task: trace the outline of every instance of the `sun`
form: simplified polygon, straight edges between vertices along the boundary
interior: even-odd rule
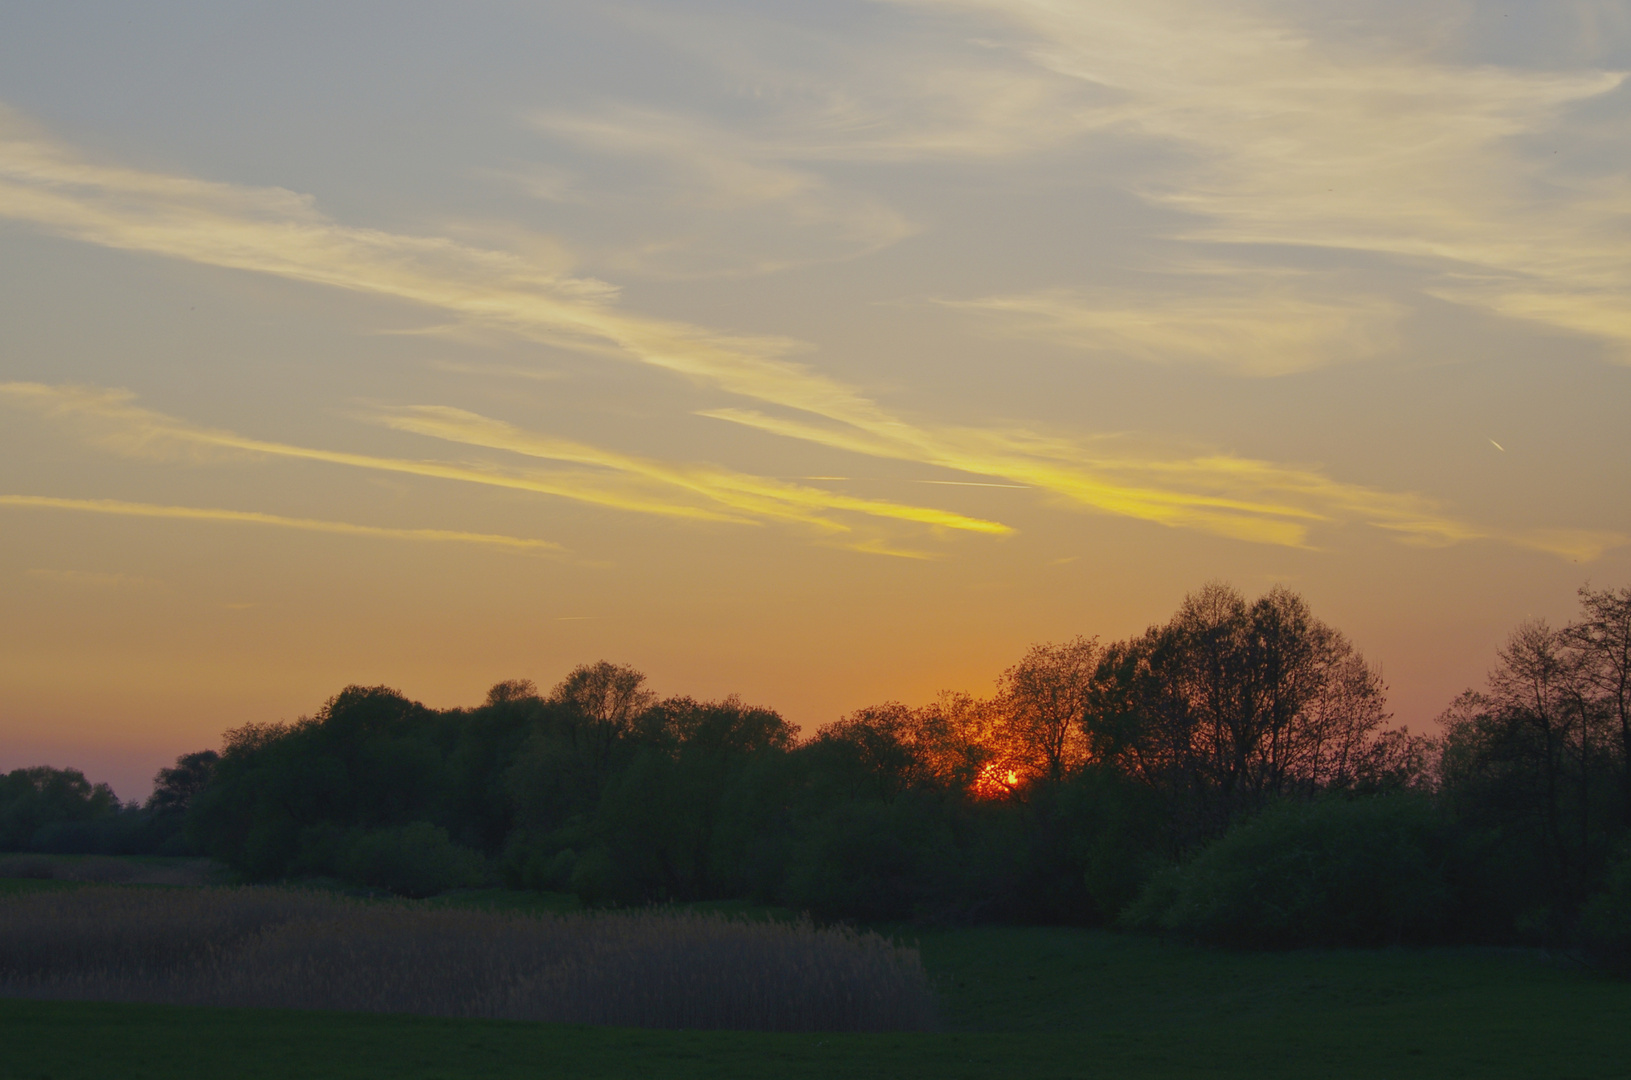
[[[975,798],[984,799],[1002,798],[1012,793],[1019,783],[1018,773],[995,762],[987,762],[970,785],[970,792]]]

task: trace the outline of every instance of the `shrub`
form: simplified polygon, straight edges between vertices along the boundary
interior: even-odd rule
[[[934,1025],[934,999],[918,954],[868,932],[663,911],[536,916],[508,912],[432,909],[403,902],[366,903],[316,894],[265,888],[156,891],[90,887],[71,892],[0,897],[0,996],[231,1006],[350,1010],[664,1028],[806,1031],[925,1030]]]
[[[354,883],[384,889],[407,897],[426,897],[454,888],[479,885],[485,877],[485,863],[479,854],[453,844],[445,830],[425,822],[416,822],[399,828],[359,831],[353,835],[340,862],[341,877]]]
[[[1124,926],[1172,932],[1207,943],[1265,948],[1335,945],[1369,946],[1426,942],[1441,937],[1451,922],[1454,907],[1449,870],[1451,841],[1428,801],[1413,795],[1398,794],[1356,799],[1331,799],[1309,804],[1283,803],[1230,830],[1185,865],[1157,874],[1123,917]]]
[[[784,897],[792,906],[809,909],[823,916],[884,920],[905,918],[942,904],[959,864],[943,802],[930,793],[909,791],[890,801],[862,799],[838,804],[809,824],[806,837],[788,869]]]

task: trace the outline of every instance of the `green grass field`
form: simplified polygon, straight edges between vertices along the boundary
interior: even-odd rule
[[[981,928],[918,934],[926,965],[940,985],[945,1031],[927,1035],[787,1035],[648,1031],[386,1016],[0,1000],[0,1077],[105,1080],[210,1077],[537,1077],[816,1078],[839,1077],[1367,1078],[1441,1077],[1623,1078],[1631,1075],[1631,984],[1611,982],[1562,960],[1525,952],[1462,950],[1248,954],[1203,950],[1102,932],[1039,928]],[[562,899],[488,893],[467,903],[558,906]]]

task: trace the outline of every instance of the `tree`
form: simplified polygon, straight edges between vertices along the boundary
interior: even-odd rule
[[[1382,678],[1340,633],[1314,617],[1301,597],[1278,587],[1251,603],[1230,587],[1213,584],[1188,597],[1169,623],[1104,649],[1083,721],[1088,752],[1169,794],[1192,841],[1215,835],[1240,813],[1253,811],[1275,796],[1363,785],[1366,770],[1411,758],[1411,744],[1395,745],[1390,753],[1378,754],[1378,732],[1387,719]]]
[[[637,719],[656,702],[656,695],[643,687],[645,676],[631,667],[602,662],[576,667],[552,690],[549,700],[566,708],[580,722],[571,729],[574,745],[586,754],[598,778],[605,778],[615,745],[632,733]]]
[[[77,769],[37,766],[16,769],[0,777],[0,850],[23,850],[28,848],[38,832],[50,826],[77,824],[111,817],[119,812],[120,804],[107,784],[93,784]]]
[[[1580,675],[1597,699],[1599,706],[1617,727],[1619,739],[1619,762],[1622,824],[1631,828],[1631,588],[1616,590],[1594,590],[1584,586],[1579,592],[1583,617],[1563,630],[1563,641],[1578,654]]]
[[[193,799],[208,784],[221,757],[215,750],[205,750],[179,756],[174,766],[160,769],[155,778],[155,787],[144,808],[156,817],[174,819],[184,816]]]
[[[1023,779],[1042,779],[1055,784],[1088,760],[1089,744],[1082,724],[1093,693],[1094,677],[1103,653],[1096,639],[1077,637],[1065,643],[1034,645],[1019,662],[1001,676],[998,703],[1003,719],[1005,750],[1019,762]]]

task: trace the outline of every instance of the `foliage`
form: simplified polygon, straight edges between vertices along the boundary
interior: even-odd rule
[[[118,816],[122,806],[106,784],[93,784],[77,769],[57,769],[46,766],[16,769],[0,777],[0,851],[50,850],[65,840],[99,835],[97,826]]]
[[[1311,803],[1284,802],[1237,826],[1186,863],[1156,876],[1124,918],[1130,927],[1166,930],[1208,944],[1276,948],[1336,945],[1420,944],[1442,939],[1453,924],[1452,841],[1427,800],[1407,793],[1354,799],[1335,797]]]
[[[0,782],[0,836],[13,846],[92,852],[163,851],[209,854],[252,883],[318,877],[421,896],[494,876],[513,888],[572,892],[585,904],[612,906],[735,899],[787,905],[833,919],[996,920],[1097,925],[1126,917],[1214,939],[1261,942],[1455,939],[1568,946],[1579,942],[1583,904],[1605,890],[1611,854],[1631,830],[1631,591],[1581,591],[1581,619],[1559,630],[1527,623],[1509,639],[1485,688],[1462,695],[1444,715],[1442,741],[1389,727],[1382,678],[1349,641],[1285,588],[1251,599],[1219,583],[1192,593],[1168,621],[1119,642],[1082,638],[1033,646],[1000,676],[990,697],[948,692],[917,708],[893,701],[854,710],[801,741],[778,713],[734,699],[658,698],[635,669],[603,661],[575,668],[545,694],[525,679],[497,683],[476,708],[433,710],[387,687],[346,687],[310,718],[230,730],[221,749],[186,755],[160,774],[146,807],[124,807],[76,773],[35,770]],[[1408,918],[1386,889],[1359,903],[1341,884],[1369,872],[1422,902]],[[1148,886],[1158,867],[1183,864]]]
[[[341,875],[347,880],[410,897],[427,897],[455,888],[476,886],[482,883],[486,875],[485,862],[478,853],[452,844],[445,829],[420,821],[402,827],[361,830],[348,837],[338,865]]]

